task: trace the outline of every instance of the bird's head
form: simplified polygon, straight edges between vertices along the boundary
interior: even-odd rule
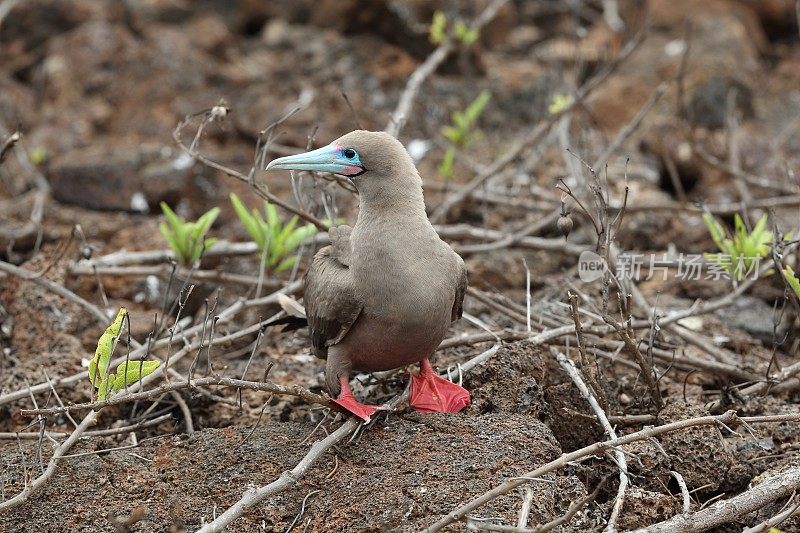
[[[342,175],[350,178],[362,194],[383,196],[395,190],[412,190],[421,187],[421,181],[411,158],[402,143],[388,133],[356,130],[337,139],[328,145],[312,151],[275,159],[267,165],[266,170],[300,170],[326,172]]]

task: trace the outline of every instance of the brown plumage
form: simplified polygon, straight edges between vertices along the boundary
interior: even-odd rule
[[[467,273],[462,259],[439,237],[426,215],[421,180],[411,158],[401,143],[387,133],[359,131],[349,133],[330,144],[329,152],[352,154],[354,150],[360,165],[348,167],[340,173],[350,176],[360,195],[359,214],[354,227],[340,226],[329,231],[331,243],[316,254],[306,276],[304,301],[315,356],[327,359],[326,380],[332,395],[340,395],[342,383],[346,383],[352,371],[374,371],[387,370],[427,360],[444,338],[451,322],[461,317],[464,296],[467,286]],[[292,169],[286,161],[300,156],[289,156],[269,165]]]

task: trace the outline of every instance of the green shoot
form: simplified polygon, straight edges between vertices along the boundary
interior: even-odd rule
[[[455,111],[452,115],[452,124],[441,127],[441,132],[449,144],[444,156],[438,167],[439,174],[449,180],[453,175],[453,168],[456,152],[467,148],[474,142],[482,138],[483,134],[480,130],[475,129],[475,125],[485,109],[491,97],[491,93],[485,89],[471,102],[463,112]]]
[[[219,214],[220,210],[217,206],[204,214],[195,222],[190,222],[175,214],[164,201],[160,203],[162,210],[167,220],[161,223],[159,227],[161,233],[168,243],[178,261],[184,265],[191,266],[201,257],[203,253],[218,241],[214,238],[205,239],[206,234]]]
[[[235,194],[231,193],[230,200],[241,222],[245,229],[264,255],[267,268],[274,273],[282,272],[293,267],[300,258],[296,255],[289,255],[305,240],[317,234],[317,229],[313,224],[297,227],[299,219],[295,214],[285,225],[280,219],[277,208],[265,200],[264,211],[264,216],[256,209],[249,210]]]
[[[443,42],[446,36],[445,30],[446,30],[447,21],[444,13],[440,11],[436,11],[433,16],[429,31],[429,38],[430,42],[437,45]]]
[[[548,112],[553,115],[560,113],[568,108],[574,101],[573,97],[567,95],[558,94],[554,95],[552,100],[548,107]]]
[[[431,43],[438,45],[444,42],[448,37],[448,22],[444,13],[440,11],[436,11],[433,16],[429,29],[429,39]],[[462,20],[458,19],[452,27],[452,37],[456,39],[464,48],[468,47],[475,43],[480,37],[480,31],[469,26]]]
[[[763,215],[758,221],[752,231],[748,231],[740,215],[736,214],[734,218],[735,230],[733,235],[715,218],[710,213],[703,213],[703,219],[714,242],[721,253],[709,253],[703,254],[706,258],[716,263],[732,276],[734,280],[741,281],[749,275],[755,275],[759,262],[769,254],[772,234],[767,228],[767,214]]]
[[[473,29],[459,19],[454,26],[454,35],[464,47],[468,47],[476,42],[480,36],[480,33],[478,29]]]
[[[108,374],[108,368],[110,360],[121,332],[127,309],[121,308],[112,324],[104,332],[99,339],[94,357],[90,360],[88,372],[90,383],[97,389],[98,400],[102,401],[111,393],[121,390],[154,372],[160,365],[160,361],[129,361],[119,364],[115,373]]]
[[[800,281],[791,266],[786,265],[782,271],[785,280],[795,293],[798,299],[800,299]]]

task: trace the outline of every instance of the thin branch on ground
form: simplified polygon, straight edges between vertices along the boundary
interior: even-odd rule
[[[325,397],[297,385],[282,385],[266,382],[249,381],[218,376],[212,376],[194,379],[190,381],[170,382],[148,390],[119,395],[114,395],[106,400],[41,409],[22,409],[19,413],[25,416],[48,415],[91,409],[98,410],[104,407],[129,403],[134,401],[155,399],[164,394],[186,389],[193,389],[199,387],[220,386],[267,392],[277,395],[294,396],[299,398],[311,405],[331,406],[330,401]]]
[[[387,125],[385,131],[395,137],[398,136],[412,110],[414,102],[422,85],[457,47],[457,43],[448,35],[441,43],[411,75],[399,99],[398,104]],[[494,18],[502,7],[509,0],[493,0],[475,19],[470,25],[470,29],[479,30]]]
[[[442,221],[451,210],[464,201],[488,179],[516,160],[527,149],[540,142],[560,118],[582,104],[592,91],[602,84],[611,73],[635,51],[643,40],[645,35],[644,29],[625,45],[618,56],[599,73],[581,86],[572,102],[556,113],[552,113],[475,177],[452,194],[448,195],[440,205],[435,209],[430,218],[433,223]]]
[[[65,441],[55,449],[45,471],[28,485],[19,493],[13,497],[0,503],[0,513],[22,504],[28,500],[30,496],[43,487],[53,475],[60,458],[65,455],[80,438],[86,429],[95,423],[98,415],[94,410],[87,415]]]
[[[792,468],[780,473],[773,474],[754,487],[738,495],[728,499],[718,501],[702,510],[686,515],[677,515],[665,521],[643,528],[637,529],[635,533],[690,533],[706,531],[730,522],[737,521],[747,514],[762,508],[778,499],[789,496],[800,488],[800,468]]]
[[[83,432],[83,438],[112,436],[117,435],[124,435],[136,431],[152,427],[173,419],[172,414],[167,414],[154,418],[141,421],[134,424],[101,430],[87,431]],[[0,440],[13,439],[17,438],[29,440],[41,438],[41,432],[0,432]],[[71,433],[55,431],[46,431],[45,436],[53,439],[69,437]]]
[[[24,269],[0,260],[0,270],[24,280],[29,281],[41,286],[54,293],[78,305],[87,311],[100,323],[105,325],[109,320],[109,316],[96,306],[92,304],[68,289],[52,281],[45,277],[41,277]]]
[[[194,159],[209,167],[220,171],[247,184],[262,198],[296,215],[303,220],[316,226],[319,231],[326,232],[329,227],[324,222],[306,211],[299,209],[284,201],[279,197],[270,192],[267,188],[255,182],[252,177],[210,159],[199,152],[196,147],[196,141],[190,146],[184,143],[182,137],[183,130],[191,123],[196,116],[202,115],[206,117],[196,132],[195,140],[199,139],[205,126],[213,120],[222,120],[227,113],[215,116],[213,112],[218,106],[207,111],[188,116],[176,126],[173,132],[173,138],[181,149]]]
[[[780,512],[756,525],[742,530],[742,533],[761,533],[765,531],[774,532],[777,527],[783,522],[793,516],[800,515],[800,501],[795,498],[791,498]]]
[[[551,352],[555,357],[564,371],[568,374],[584,399],[589,403],[597,418],[610,440],[616,439],[617,435],[607,417],[604,409],[599,403],[597,398],[590,391],[588,387],[581,377],[580,373],[571,361],[562,353],[551,348]],[[616,532],[616,523],[624,503],[625,493],[629,482],[626,457],[622,451],[615,447],[614,454],[619,471],[619,486],[611,514],[604,531],[609,532]]]
[[[433,533],[440,530],[446,526],[463,519],[471,512],[500,496],[509,492],[526,483],[533,478],[537,479],[548,473],[559,469],[575,461],[581,460],[616,447],[651,438],[660,435],[692,427],[721,424],[731,425],[738,421],[746,423],[787,421],[800,421],[800,413],[785,414],[757,417],[739,417],[736,412],[731,410],[719,415],[705,416],[681,420],[660,426],[647,428],[612,440],[597,442],[569,453],[564,453],[556,459],[522,475],[509,479],[446,515],[423,530],[427,533]]]

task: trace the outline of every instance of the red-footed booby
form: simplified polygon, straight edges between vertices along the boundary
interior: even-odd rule
[[[461,317],[463,301],[467,286],[467,273],[462,258],[439,237],[426,215],[421,178],[409,154],[399,141],[387,133],[357,130],[340,137],[329,145],[309,152],[275,159],[265,169],[321,171],[347,176],[359,191],[359,212],[355,226],[338,226],[329,230],[331,244],[316,254],[306,275],[304,301],[314,354],[326,360],[326,382],[335,404],[365,421],[380,407],[360,403],[353,396],[349,383],[352,371],[384,371],[420,362],[420,373],[411,377],[410,404],[415,410],[433,412],[458,412],[470,403],[469,393],[461,387],[441,377],[432,369],[429,358],[443,339],[451,323]]]

